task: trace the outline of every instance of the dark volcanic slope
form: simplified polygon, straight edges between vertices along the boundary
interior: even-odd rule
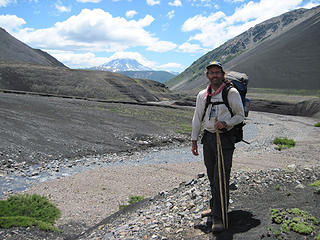
[[[170,95],[169,90],[162,84],[151,80],[147,84],[143,84],[144,81],[140,81],[133,79],[121,74],[104,71],[74,70],[62,67],[53,67],[40,65],[22,64],[9,64],[0,62],[0,89],[25,91],[63,95],[102,99],[109,100],[121,100],[142,102],[143,101],[158,101],[162,98]]]
[[[320,6],[308,10],[300,9],[289,12],[268,20],[251,28],[247,31],[228,41],[219,47],[207,53],[196,61],[182,73],[170,80],[167,84],[170,88],[179,91],[185,91],[191,94],[196,94],[199,90],[204,88],[208,83],[207,79],[204,74],[206,64],[213,59],[219,60],[224,63],[226,70],[245,72],[250,77],[249,87],[268,88],[319,89],[319,81],[317,77],[320,75],[320,46],[319,41],[320,29],[319,22]]]
[[[56,66],[65,67],[63,64],[48,54],[40,50],[31,48],[22,42],[13,37],[2,28],[0,28],[0,61],[19,63],[24,63],[37,64],[49,66]]]
[[[145,147],[147,144],[140,144],[139,140],[146,140],[154,138],[153,141],[160,144],[164,136],[169,138],[177,128],[173,123],[173,128],[159,126],[165,124],[165,120],[160,122],[162,118],[166,118],[164,114],[169,113],[168,118],[173,115],[176,117],[180,114],[182,118],[191,119],[191,110],[188,116],[186,110],[166,108],[159,106],[149,106],[113,103],[102,103],[84,100],[34,96],[30,95],[21,95],[0,93],[0,163],[9,159],[16,161],[24,161],[30,163],[59,159],[80,157],[88,155],[103,154],[113,152],[117,152]],[[136,113],[135,117],[128,113]],[[154,117],[151,116],[151,110],[154,114]],[[145,113],[150,115],[144,116]]]
[[[320,46],[319,42],[320,36],[320,12],[310,18],[294,27],[285,33],[269,41],[263,42],[256,48],[244,53],[227,63],[226,68],[247,73],[251,79],[250,83],[250,87],[276,88],[315,89],[320,89]]]

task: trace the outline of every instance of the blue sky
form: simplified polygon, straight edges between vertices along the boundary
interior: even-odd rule
[[[33,48],[39,48],[49,53],[70,68],[85,68],[100,65],[116,58],[132,58],[137,60],[142,64],[156,70],[161,70],[181,72],[204,54],[259,23],[288,11],[303,7],[310,8],[320,4],[320,0],[258,0],[252,1],[240,0],[113,0],[0,0],[0,26],[15,37]]]

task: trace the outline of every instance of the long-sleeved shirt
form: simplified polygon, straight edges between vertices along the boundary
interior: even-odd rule
[[[244,120],[244,111],[242,102],[241,97],[239,93],[236,89],[232,87],[229,91],[227,96],[229,104],[231,108],[234,115],[232,118],[231,114],[225,104],[219,104],[217,105],[209,104],[204,119],[204,129],[211,132],[216,132],[214,125],[215,119],[226,122],[228,131],[234,126],[240,123]],[[204,89],[198,93],[196,102],[196,106],[192,122],[192,131],[191,140],[198,140],[202,123],[201,122],[205,107],[207,91]],[[211,97],[211,102],[223,102],[222,96],[222,92],[218,93],[218,94]]]

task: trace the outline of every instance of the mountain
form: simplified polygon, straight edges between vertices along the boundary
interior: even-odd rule
[[[258,48],[252,49],[244,53],[233,59],[226,64],[226,68],[247,73],[251,78],[250,87],[259,88],[271,88],[294,89],[320,89],[320,82],[319,78],[320,72],[320,11],[314,15],[290,29],[285,33],[278,36],[268,41],[262,42]]]
[[[105,71],[93,71],[69,69],[49,54],[41,50],[32,48],[23,43],[12,36],[3,29],[0,29],[0,90],[7,92],[34,92],[46,95],[67,96],[101,99],[115,101],[145,102],[150,101],[154,102],[162,100],[174,99],[178,98],[176,94],[172,94],[164,84],[154,81],[141,79],[137,80],[122,74]]]
[[[15,63],[23,63],[38,64],[48,66],[55,66],[66,67],[66,66],[53,57],[47,53],[41,50],[32,48],[15,38],[8,33],[7,33],[5,29],[1,28],[0,29],[0,61],[10,62]]]
[[[90,68],[88,69],[93,70],[98,70],[114,72],[133,71],[151,71],[152,69],[145,66],[144,66],[137,61],[133,59],[124,58],[122,59],[116,59],[112,60],[109,62],[99,66]]]
[[[183,91],[190,91],[194,93],[203,88],[207,85],[207,80],[204,74],[205,67],[209,61],[214,59],[223,62],[226,70],[232,70],[244,72],[249,76],[249,87],[288,88],[319,89],[319,82],[316,78],[320,73],[320,45],[318,42],[320,32],[319,19],[320,6],[310,9],[300,9],[289,12],[268,20],[253,27],[206,54],[197,60],[183,72],[166,83],[171,89]]]
[[[175,75],[166,71],[155,71],[150,68],[145,66],[141,64],[137,61],[133,59],[122,58],[124,59],[115,59],[109,62],[99,66],[90,68],[88,69],[93,70],[108,71],[121,73],[127,76],[135,78],[146,79],[154,80],[163,83],[174,77]]]

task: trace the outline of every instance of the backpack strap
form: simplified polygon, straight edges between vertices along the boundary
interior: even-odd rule
[[[225,87],[224,88],[222,91],[222,98],[224,103],[228,109],[231,115],[232,118],[234,115],[228,101],[228,97],[227,97],[229,92],[232,87],[230,84]]]
[[[228,96],[229,91],[232,87],[232,85],[231,84],[227,84],[223,89],[222,92],[222,96],[223,102],[211,102],[211,97],[209,94],[206,98],[206,101],[204,111],[202,117],[201,122],[203,121],[208,107],[210,104],[214,105],[225,104],[229,111],[231,115],[232,118],[234,115],[228,101],[227,94]],[[209,90],[211,94],[211,87]]]
[[[208,107],[211,103],[213,105],[224,104],[224,102],[216,102],[212,103],[211,101],[211,97],[209,94],[206,98],[206,101],[204,111],[201,119],[201,123],[203,121]],[[211,93],[212,89],[211,91],[211,87],[209,90],[209,93]]]
[[[206,98],[206,101],[204,110],[201,121],[202,122],[204,118],[208,107],[211,102],[211,97],[209,94]]]

